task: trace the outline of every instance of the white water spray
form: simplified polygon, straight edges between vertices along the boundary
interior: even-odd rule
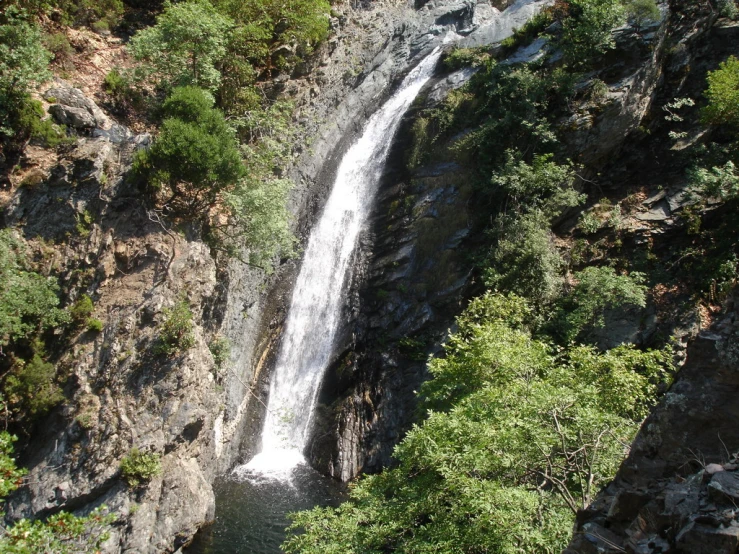
[[[333,350],[342,304],[342,294],[351,258],[361,229],[367,219],[392,141],[403,115],[431,75],[441,54],[440,48],[436,48],[404,79],[396,93],[368,120],[360,137],[348,150],[341,161],[334,184],[320,220],[311,234],[293,294],[277,363],[273,373],[267,412],[262,434],[262,450],[249,463],[234,470],[235,475],[248,478],[289,479],[294,468],[305,462],[302,452],[305,447],[321,381]]]

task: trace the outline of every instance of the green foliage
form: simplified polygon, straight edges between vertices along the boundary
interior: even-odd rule
[[[98,333],[102,331],[104,326],[103,322],[100,319],[93,318],[88,319],[86,324],[87,330],[91,332]]]
[[[207,219],[208,212],[219,200],[221,192],[233,187],[245,173],[234,135],[220,111],[212,108],[212,101],[203,90],[192,87],[182,87],[174,90],[163,106],[165,118],[159,134],[150,149],[139,151],[134,161],[134,170],[139,176],[147,179],[150,186],[159,189],[170,197],[165,202],[168,209],[185,219]]]
[[[701,168],[696,168],[690,171],[689,175],[692,189],[703,197],[708,197],[719,198],[723,200],[730,200],[739,198],[739,172],[732,161],[728,161],[722,166],[715,166],[709,169]]]
[[[529,44],[538,36],[553,22],[552,11],[544,8],[532,17],[519,29],[514,29],[513,35],[501,41],[501,45],[508,51],[512,51],[517,48]]]
[[[29,21],[24,12],[11,6],[0,16],[0,136],[10,137],[18,133],[29,132],[21,124],[21,116],[29,100],[28,93],[32,88],[50,77],[48,65],[52,55],[43,47],[41,34],[37,26]]]
[[[122,73],[119,69],[114,68],[107,73],[104,79],[103,86],[104,90],[111,100],[115,108],[120,110],[139,109],[143,107],[144,103],[144,98],[140,90],[133,85],[130,72],[126,72]]]
[[[478,67],[486,65],[491,58],[490,52],[488,47],[463,48],[456,47],[443,57],[443,63],[448,70],[452,71],[467,67]]]
[[[65,33],[60,32],[48,35],[46,35],[43,40],[43,44],[46,49],[53,54],[53,62],[62,67],[66,67],[70,61],[74,51]]]
[[[641,274],[634,272],[629,275],[618,275],[611,267],[587,267],[582,271],[574,274],[574,278],[577,283],[569,293],[561,299],[554,321],[557,332],[566,342],[573,341],[586,330],[605,325],[604,315],[606,311],[629,305],[642,307],[646,306],[646,295],[647,287],[642,284],[644,278]]]
[[[22,483],[22,479],[28,472],[23,469],[18,469],[12,456],[13,450],[13,443],[17,440],[16,436],[12,435],[6,431],[0,431],[0,502],[3,502],[5,497],[19,487]]]
[[[163,310],[163,321],[159,327],[159,336],[155,349],[156,353],[170,356],[193,347],[195,343],[195,338],[193,332],[193,314],[186,299],[182,299],[176,303],[174,307]]]
[[[729,58],[720,64],[718,70],[707,72],[708,89],[704,92],[709,104],[703,108],[702,115],[704,121],[711,124],[725,124],[735,127],[739,127],[739,59],[731,55]]]
[[[190,85],[199,87],[214,93],[221,82],[221,74],[217,67],[226,54],[226,44],[233,21],[219,13],[207,0],[188,0],[180,3],[165,2],[164,11],[157,19],[156,24],[137,33],[131,41],[130,48],[135,58],[145,63],[145,69],[148,74],[154,74],[158,82],[165,88]]]
[[[208,345],[210,351],[217,368],[221,370],[229,359],[231,351],[231,344],[228,338],[218,335]]]
[[[552,219],[560,215],[564,209],[580,204],[585,200],[585,196],[576,192],[574,188],[575,174],[572,163],[559,164],[553,161],[553,154],[535,155],[530,165],[518,157],[511,149],[506,152],[507,158],[504,166],[492,174],[491,185],[498,188],[503,192],[506,202],[516,211],[538,209],[547,217]]]
[[[726,17],[731,19],[735,19],[739,18],[739,9],[736,4],[735,0],[719,0],[717,1],[719,13],[722,17]]]
[[[552,149],[559,143],[551,123],[552,115],[573,92],[574,80],[573,75],[559,69],[553,71],[535,70],[528,66],[512,66],[492,65],[485,71],[481,71],[472,78],[468,91],[473,98],[456,106],[452,122],[445,127],[456,130],[473,123],[477,128],[459,141],[455,147],[458,152],[466,152],[476,156],[483,171],[489,174],[506,161],[508,148],[516,148],[531,155]]]
[[[58,286],[54,280],[43,276],[31,270],[25,244],[8,229],[0,230],[0,280],[3,284],[0,294],[0,346],[5,346],[16,340],[28,338],[41,331],[66,323],[70,317],[66,312],[58,308],[59,300],[57,296]]]
[[[659,21],[661,14],[659,8],[654,0],[629,0],[625,3],[626,9],[626,13],[629,20],[634,26],[637,32],[647,24],[653,22]]]
[[[561,290],[563,279],[561,273],[564,262],[553,241],[553,236],[549,228],[549,219],[540,211],[534,211],[518,217],[501,218],[496,231],[497,243],[491,250],[484,262],[483,276],[486,286],[500,290],[514,292],[542,307],[557,297]]]
[[[21,520],[11,527],[0,540],[0,552],[18,554],[33,554],[42,552],[46,554],[75,554],[81,552],[98,552],[100,547],[109,537],[110,526],[116,519],[116,515],[107,513],[107,507],[101,506],[92,511],[88,516],[79,517],[67,512],[61,512],[51,516],[46,521],[25,519]]]
[[[80,324],[86,321],[92,314],[94,310],[94,304],[91,298],[87,295],[83,293],[80,297],[69,310],[70,315],[75,323]]]
[[[216,6],[235,20],[237,25],[231,53],[258,66],[291,67],[302,57],[310,53],[316,45],[328,36],[328,24],[330,9],[329,1],[323,0],[292,0],[288,3],[277,0],[215,0]]]
[[[161,466],[160,455],[153,453],[145,453],[134,447],[129,452],[121,461],[120,466],[121,472],[123,477],[131,487],[136,487],[151,480],[152,478],[161,474]]]
[[[276,102],[266,109],[254,110],[230,120],[242,140],[247,143],[242,146],[245,168],[243,177],[223,197],[230,214],[230,221],[225,225],[216,228],[215,232],[232,254],[245,243],[249,249],[248,260],[251,264],[269,269],[271,260],[277,255],[288,257],[294,255],[296,240],[289,228],[289,214],[286,207],[289,192],[292,187],[292,181],[277,176],[278,168],[283,167],[290,160],[291,144],[295,138],[295,128],[291,119],[292,105],[286,102]]]
[[[604,354],[583,346],[555,355],[545,343],[534,340],[523,327],[510,328],[505,319],[521,320],[525,307],[520,298],[489,295],[477,305],[475,314],[462,314],[459,332],[449,338],[445,358],[431,361],[429,368],[434,378],[423,389],[434,409],[423,423],[413,428],[395,450],[397,466],[380,474],[364,477],[352,487],[349,500],[337,508],[319,508],[293,515],[292,533],[282,548],[289,553],[471,552],[540,554],[562,551],[568,542],[576,512],[589,504],[601,485],[611,480],[624,456],[623,445],[633,438],[646,408],[654,404],[657,385],[667,378],[669,355],[621,347]],[[501,317],[492,316],[500,308]]]
[[[56,383],[56,370],[53,364],[47,362],[37,353],[27,362],[18,359],[12,371],[5,379],[3,390],[14,413],[20,418],[36,419],[46,414],[53,408],[65,400],[60,386]]]
[[[582,66],[589,65],[596,58],[614,47],[615,43],[612,30],[624,21],[625,10],[620,0],[570,0],[568,17],[564,18],[562,22],[563,27],[559,45],[563,51],[566,61],[574,66]]]

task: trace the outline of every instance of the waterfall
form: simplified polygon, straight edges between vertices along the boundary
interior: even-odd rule
[[[310,237],[293,293],[278,359],[272,376],[269,400],[262,435],[262,450],[247,464],[236,469],[234,474],[248,478],[289,479],[292,469],[305,462],[303,456],[321,381],[334,347],[334,342],[340,322],[343,291],[351,258],[361,229],[367,219],[392,141],[403,115],[430,77],[441,54],[438,47],[411,71],[394,94],[367,122],[361,135],[344,155],[324,210]]]

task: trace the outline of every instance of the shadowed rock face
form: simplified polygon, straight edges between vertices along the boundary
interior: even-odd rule
[[[739,497],[739,460],[736,452],[739,444],[739,356],[739,314],[731,300],[722,319],[691,342],[687,350],[687,358],[675,382],[660,404],[645,422],[615,480],[588,509],[579,514],[574,539],[565,554],[600,552],[630,552],[641,553],[674,552],[684,554],[735,554],[739,545],[739,520],[735,505]]]

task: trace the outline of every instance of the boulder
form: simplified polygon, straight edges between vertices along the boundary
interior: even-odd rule
[[[59,104],[54,104],[48,109],[51,114],[58,123],[71,127],[78,130],[88,130],[96,127],[96,121],[93,115],[85,109],[81,108],[66,106]]]
[[[714,473],[708,486],[709,496],[712,500],[719,501],[724,501],[735,502],[739,501],[739,473],[728,471],[719,471]]]
[[[88,113],[93,120],[93,125],[90,127],[110,128],[111,121],[99,107],[79,89],[73,87],[63,82],[59,86],[48,89],[43,95],[44,100],[56,105],[50,108],[50,113],[53,109],[58,113],[62,108],[66,113],[73,109],[72,113],[79,114],[83,111]],[[57,104],[59,108],[55,107]]]
[[[733,525],[723,528],[717,528],[692,522],[680,531],[676,542],[677,552],[684,554],[736,554],[737,548],[739,548],[739,526]]]

